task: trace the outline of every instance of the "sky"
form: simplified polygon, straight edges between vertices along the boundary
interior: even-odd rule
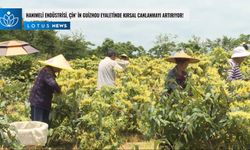
[[[74,21],[72,22],[70,31],[59,31],[59,34],[72,34],[72,32],[80,32],[84,34],[86,40],[91,42],[97,46],[103,42],[105,38],[110,38],[117,42],[125,42],[130,41],[137,46],[142,46],[146,49],[153,47],[157,36],[161,34],[168,34],[177,35],[177,40],[185,42],[195,35],[204,40],[208,38],[213,39],[219,38],[223,36],[237,37],[241,34],[250,34],[250,1],[244,0],[164,0],[52,0],[43,0],[39,1],[35,0],[0,0],[0,7],[7,8],[17,7],[25,9],[42,9],[46,8],[53,9],[83,9],[87,8],[96,9],[106,8],[115,9],[162,9],[185,9],[189,10],[189,21],[86,21]]]

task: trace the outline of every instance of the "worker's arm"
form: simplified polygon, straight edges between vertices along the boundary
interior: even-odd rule
[[[44,79],[47,84],[54,89],[55,92],[60,93],[61,93],[61,89],[57,83],[55,79],[51,74],[47,73],[46,75],[45,73]]]
[[[128,67],[129,63],[129,61],[119,60],[116,62],[122,67],[124,68],[122,69],[126,69]]]
[[[122,66],[120,66],[115,60],[113,66],[115,70],[123,70]]]
[[[228,71],[228,75],[227,79],[228,81],[232,81],[233,79],[233,71],[234,73],[233,69],[233,68]]]

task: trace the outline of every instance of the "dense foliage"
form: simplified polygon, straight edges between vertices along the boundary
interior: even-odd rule
[[[152,51],[152,55],[143,51],[141,47],[135,47],[130,43],[115,43],[108,38],[104,44],[91,51],[82,49],[87,49],[89,42],[68,37],[58,38],[54,33],[24,32],[35,37],[27,39],[43,50],[41,55],[35,55],[12,57],[0,57],[0,127],[0,143],[2,147],[18,148],[19,143],[10,136],[8,122],[30,120],[28,97],[35,78],[42,66],[38,63],[38,59],[45,59],[50,55],[62,53],[71,59],[70,63],[75,70],[71,72],[65,71],[61,72],[57,80],[62,89],[63,93],[54,97],[51,115],[51,126],[48,139],[47,147],[56,147],[65,145],[82,149],[117,148],[132,136],[137,135],[143,140],[153,139],[159,141],[162,148],[176,149],[180,148],[189,149],[249,149],[250,141],[250,82],[242,81],[226,82],[226,73],[229,66],[227,61],[231,54],[228,48],[231,48],[250,37],[244,34],[238,39],[224,39],[217,42],[208,40],[210,51],[196,38],[186,43],[175,44],[168,38],[166,42],[170,41],[170,44],[162,44],[162,39]],[[188,71],[191,77],[184,91],[176,91],[170,95],[163,95],[165,78],[167,73],[175,65],[166,61],[168,50],[163,53],[156,52],[169,46],[173,48],[185,47],[190,55],[198,57],[201,61],[188,67]],[[129,67],[124,71],[117,71],[117,86],[104,88],[100,90],[96,90],[98,64],[101,58],[97,53],[104,53],[111,45],[122,53],[131,48],[135,48],[135,53],[128,51],[128,55],[132,56]],[[248,58],[241,67],[244,76],[249,77],[250,73],[249,62]],[[53,36],[58,41],[42,45],[40,40],[45,39]],[[76,53],[65,51],[76,44],[79,46]],[[56,44],[62,47],[61,51],[48,51],[55,50]],[[26,39],[23,33],[15,36],[21,39]],[[231,41],[234,45],[229,45],[226,41]],[[189,96],[188,91],[192,91],[193,95]],[[6,39],[14,37],[1,36]],[[89,56],[84,58],[80,55]],[[47,37],[47,33],[52,35]],[[32,34],[40,34],[38,36]]]

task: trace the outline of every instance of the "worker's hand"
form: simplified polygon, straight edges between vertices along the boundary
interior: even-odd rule
[[[56,90],[57,95],[58,94],[62,94],[62,91],[60,86],[58,90]]]

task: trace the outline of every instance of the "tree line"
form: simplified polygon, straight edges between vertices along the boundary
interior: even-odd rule
[[[193,36],[192,38],[185,42],[177,42],[177,35],[166,34],[162,34],[156,37],[153,47],[149,49],[146,49],[142,46],[135,46],[131,41],[123,42],[116,42],[110,38],[106,38],[101,45],[97,46],[90,41],[86,40],[83,33],[73,33],[70,35],[60,35],[55,31],[46,30],[42,31],[31,31],[19,30],[13,31],[0,31],[0,41],[13,40],[13,39],[22,40],[28,42],[35,47],[40,50],[40,55],[49,57],[57,55],[62,53],[67,59],[71,59],[88,57],[94,55],[100,57],[106,54],[109,49],[114,49],[119,54],[125,53],[130,57],[137,57],[147,55],[154,57],[162,57],[165,55],[169,55],[173,52],[178,51],[182,49],[196,53],[208,53],[216,47],[221,47],[227,51],[231,51],[235,47],[239,45],[243,42],[250,42],[250,34],[242,34],[235,38],[224,36],[213,40],[209,39],[202,40],[200,37]]]

